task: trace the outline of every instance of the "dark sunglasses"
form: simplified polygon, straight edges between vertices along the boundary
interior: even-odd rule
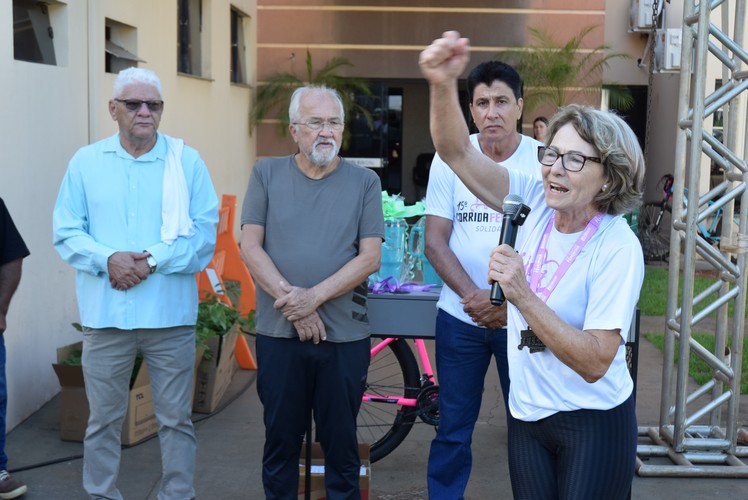
[[[134,112],[139,110],[144,103],[150,112],[160,112],[163,108],[163,100],[151,100],[151,101],[131,99],[116,99],[115,97],[114,101],[119,102],[124,104],[126,108],[129,112]]]

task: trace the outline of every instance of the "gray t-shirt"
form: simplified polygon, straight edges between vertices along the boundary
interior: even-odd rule
[[[292,285],[307,288],[314,286],[336,272],[358,254],[359,240],[369,237],[382,238],[384,233],[380,181],[375,173],[345,160],[326,177],[316,180],[306,177],[297,166],[293,156],[261,159],[254,165],[243,206],[241,223],[262,225],[265,230],[263,247],[280,272]],[[327,342],[347,342],[366,338],[370,333],[366,306],[367,284],[365,280],[355,289],[325,303],[318,310],[327,332]],[[295,338],[297,334],[292,324],[285,319],[281,312],[273,308],[274,299],[258,286],[256,327],[257,333],[274,337]]]

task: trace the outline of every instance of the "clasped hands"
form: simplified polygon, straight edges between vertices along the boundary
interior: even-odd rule
[[[490,289],[477,289],[472,292],[464,296],[460,301],[463,306],[464,312],[469,315],[473,322],[478,326],[485,327],[494,330],[505,327],[507,322],[507,310],[506,303],[497,307],[490,302]]]
[[[113,288],[120,291],[125,291],[133,287],[146,279],[151,272],[146,260],[149,254],[145,252],[136,252],[123,251],[116,252],[109,257],[107,264],[110,283]]]
[[[318,304],[318,300],[315,294],[311,289],[292,286],[282,281],[281,280],[280,287],[285,294],[277,299],[274,304],[274,308],[280,310],[286,319],[293,324],[301,342],[311,340],[315,345],[320,342],[326,340],[326,332],[325,327],[317,311]]]

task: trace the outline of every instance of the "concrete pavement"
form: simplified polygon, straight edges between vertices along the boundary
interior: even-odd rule
[[[262,409],[254,387],[255,371],[238,371],[218,411],[210,416],[194,414],[198,444],[197,499],[263,499],[261,484],[261,460],[263,441]],[[11,470],[28,485],[29,491],[23,498],[27,500],[66,500],[87,498],[81,487],[82,444],[60,441],[58,420],[59,402],[57,396],[9,434],[7,444]],[[506,445],[506,423],[496,371],[492,365],[486,381],[483,405],[474,436],[474,465],[465,498],[472,500],[511,499],[508,475]],[[417,425],[403,443],[391,455],[372,465],[371,500],[414,500],[426,498],[426,467],[429,445],[435,429],[422,423]],[[633,484],[632,499],[731,499],[748,498],[748,479],[729,479],[636,477]],[[121,491],[127,500],[156,500],[160,473],[160,457],[157,439],[152,439],[124,450],[119,481]],[[662,356],[652,344],[642,338],[639,349],[639,367],[637,393],[637,414],[640,426],[656,426],[659,418],[660,384],[662,369]],[[662,331],[663,318],[642,318],[641,331]],[[744,396],[741,405],[742,422],[746,427],[748,397]]]

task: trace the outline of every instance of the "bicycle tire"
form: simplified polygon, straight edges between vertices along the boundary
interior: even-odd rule
[[[391,453],[406,437],[411,430],[417,415],[417,407],[408,407],[389,402],[364,401],[361,406],[357,421],[359,442],[366,442],[370,444],[370,461],[374,463]],[[416,399],[420,388],[420,375],[416,359],[407,341],[403,339],[397,339],[371,359],[367,377],[366,393],[371,395],[392,396],[399,396]],[[382,340],[372,338],[372,347]]]
[[[670,249],[670,235],[672,219],[670,207],[660,202],[646,202],[640,210],[639,221],[639,238],[642,247],[645,263],[656,261],[668,262]]]

